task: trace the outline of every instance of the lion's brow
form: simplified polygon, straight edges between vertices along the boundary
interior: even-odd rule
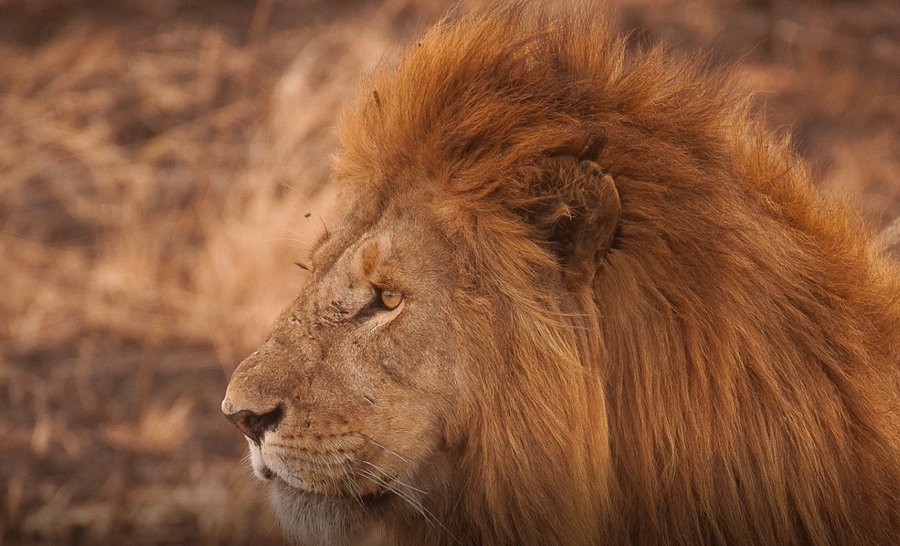
[[[369,278],[377,265],[381,256],[381,249],[379,243],[376,241],[372,241],[361,251],[360,263],[362,271],[364,277]]]

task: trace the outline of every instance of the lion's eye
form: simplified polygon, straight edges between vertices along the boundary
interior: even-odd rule
[[[391,310],[396,309],[402,302],[404,297],[402,293],[386,290],[380,290],[380,297],[381,303],[386,309]]]

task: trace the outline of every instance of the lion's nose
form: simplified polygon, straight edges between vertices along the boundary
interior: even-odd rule
[[[281,421],[283,416],[283,412],[280,405],[269,411],[262,414],[258,414],[249,410],[243,410],[236,408],[234,404],[229,398],[225,398],[222,403],[222,410],[230,421],[235,424],[240,431],[248,438],[259,445],[264,434],[273,431]]]

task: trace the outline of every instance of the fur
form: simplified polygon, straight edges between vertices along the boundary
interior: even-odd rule
[[[437,362],[451,395],[437,399],[436,422],[414,472],[424,512],[397,508],[380,519],[387,536],[402,545],[890,545],[900,544],[900,281],[846,206],[817,196],[807,170],[786,138],[775,137],[754,119],[727,75],[710,72],[699,59],[675,61],[659,48],[633,53],[601,17],[584,9],[539,11],[516,5],[444,20],[371,77],[342,119],[334,177],[345,209],[344,226],[316,251],[317,272],[324,279],[366,232],[400,230],[384,218],[394,213],[440,234],[435,245],[406,248],[406,255],[422,262],[417,275],[438,278],[450,295],[433,311],[443,335],[420,335],[401,360]],[[397,332],[418,303],[411,297],[408,308],[382,325]]]
[[[706,71],[701,60],[672,61],[661,48],[631,55],[605,22],[591,15],[534,14],[516,7],[438,25],[405,52],[397,67],[377,72],[345,119],[336,178],[365,201],[397,199],[415,185],[430,184],[439,195],[435,213],[458,247],[458,267],[465,277],[456,336],[469,340],[470,377],[465,378],[457,434],[466,440],[467,452],[459,478],[465,483],[463,500],[446,499],[458,507],[466,544],[900,544],[900,442],[897,369],[900,346],[900,289],[895,276],[868,249],[867,237],[845,207],[817,197],[806,169],[787,139],[774,137],[752,118],[727,76]],[[547,241],[547,227],[523,221],[523,213],[547,206],[534,196],[535,166],[544,158],[590,147],[597,140],[604,144],[594,161],[615,180],[623,211],[614,242],[590,284],[566,286],[555,280],[560,261]]]

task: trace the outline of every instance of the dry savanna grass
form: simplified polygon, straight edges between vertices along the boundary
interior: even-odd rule
[[[217,411],[226,381],[235,364],[262,339],[271,321],[305,279],[293,264],[317,233],[333,222],[334,196],[327,181],[336,113],[363,74],[420,26],[434,20],[451,3],[441,0],[164,0],[0,0],[0,403],[0,544],[251,544],[281,543],[265,502],[265,492],[245,470],[243,441]],[[774,129],[792,134],[827,193],[853,201],[872,230],[884,228],[900,210],[900,7],[888,0],[796,4],[785,0],[621,0],[606,5],[637,48],[662,41],[678,56],[707,50],[712,64],[732,65]]]

